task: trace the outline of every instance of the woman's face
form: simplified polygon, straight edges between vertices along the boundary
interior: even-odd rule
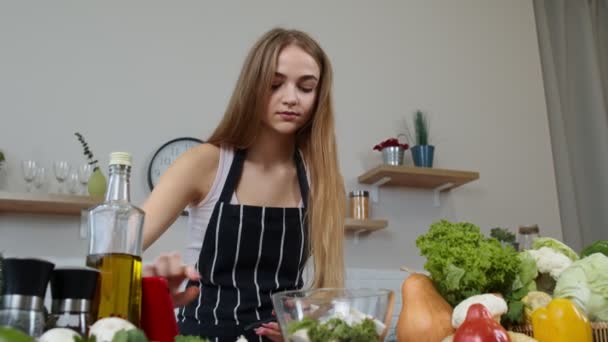
[[[293,134],[310,120],[318,91],[317,87],[320,79],[320,69],[313,57],[296,45],[289,45],[280,52],[277,63],[276,71],[271,84],[271,94],[266,115],[262,119],[264,125],[282,134]]]

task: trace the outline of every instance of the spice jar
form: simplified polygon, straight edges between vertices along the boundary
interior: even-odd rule
[[[539,229],[538,225],[534,224],[532,225],[523,225],[519,226],[518,231],[518,242],[520,251],[532,249],[533,240],[539,237]]]
[[[369,192],[360,190],[349,192],[350,212],[350,217],[355,219],[364,220],[370,217]]]

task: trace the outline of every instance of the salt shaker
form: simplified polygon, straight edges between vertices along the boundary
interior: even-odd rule
[[[39,259],[21,258],[5,258],[3,262],[2,303],[0,307],[0,326],[7,325],[22,331],[33,337],[39,337],[44,332],[45,326],[46,316],[44,304],[44,298],[51,273],[54,268],[54,264],[44,260]]]
[[[88,327],[94,322],[92,311],[92,301],[95,294],[99,278],[99,271],[95,269],[82,267],[84,268],[66,268],[56,269],[51,276],[51,287],[52,301],[51,312],[47,321],[47,329],[58,328],[58,327],[71,329],[86,337],[88,333]]]
[[[532,249],[532,244],[534,240],[539,237],[539,229],[538,225],[534,224],[532,225],[523,225],[519,226],[518,231],[518,237],[519,249],[520,251]]]

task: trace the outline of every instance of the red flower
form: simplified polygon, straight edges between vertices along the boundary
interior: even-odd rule
[[[374,150],[382,151],[385,147],[393,147],[397,146],[401,147],[405,150],[406,150],[410,147],[407,143],[401,144],[397,138],[390,138],[374,146],[373,149]]]

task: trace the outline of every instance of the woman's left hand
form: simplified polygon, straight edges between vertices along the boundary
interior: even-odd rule
[[[264,323],[259,327],[255,329],[255,333],[259,336],[264,336],[268,338],[274,342],[284,342],[281,331],[277,322],[272,322],[268,323]]]
[[[179,289],[184,280],[198,281],[200,277],[199,273],[191,266],[184,265],[180,256],[177,252],[170,254],[162,254],[157,257],[153,265],[145,265],[143,272],[143,276],[160,276],[165,277],[168,281],[169,288],[175,308],[187,305],[199,296],[199,288],[196,286],[191,286],[183,291]]]

